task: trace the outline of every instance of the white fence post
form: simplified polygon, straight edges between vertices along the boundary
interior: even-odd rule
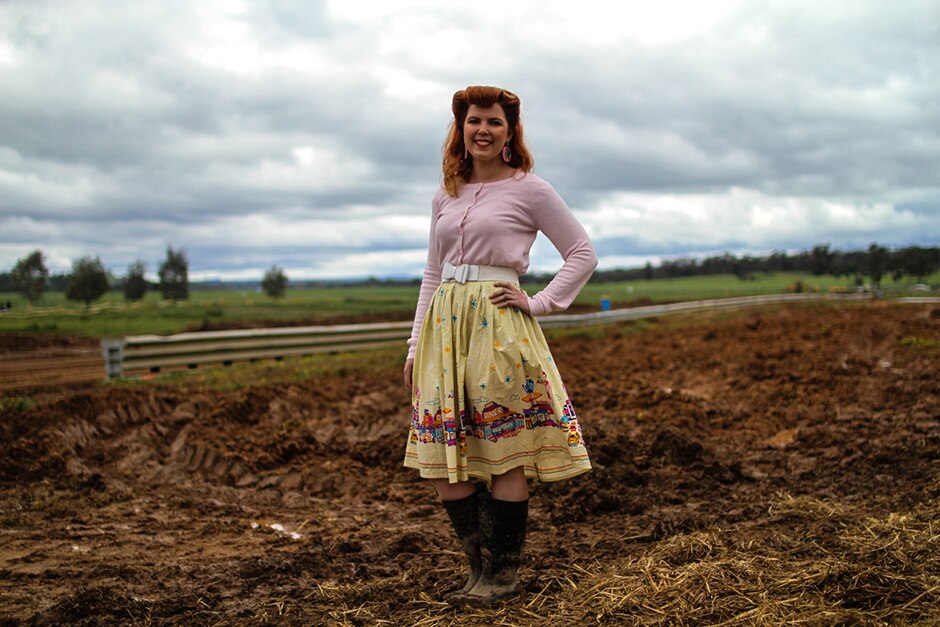
[[[110,379],[121,378],[123,374],[123,368],[124,348],[126,342],[124,338],[118,338],[114,339],[106,338],[101,340],[102,353],[105,363],[105,368],[106,378]]]

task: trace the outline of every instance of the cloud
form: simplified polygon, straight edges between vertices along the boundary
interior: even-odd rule
[[[523,96],[523,116],[539,174],[553,183],[595,237],[602,267],[697,252],[804,248],[822,240],[838,246],[929,244],[940,241],[940,186],[935,179],[940,150],[937,10],[933,2],[746,3],[737,1],[637,3],[530,1],[444,5],[426,0],[389,3],[220,0],[208,2],[40,2],[0,4],[0,269],[38,246],[60,272],[81,255],[98,255],[118,273],[139,256],[155,267],[169,244],[187,249],[194,276],[259,276],[274,262],[302,276],[418,274],[424,261],[429,203],[440,178],[440,156],[452,91],[473,83],[502,84]],[[541,238],[531,255],[534,269],[558,267],[557,254]]]
[[[874,241],[891,245],[904,245],[910,233],[919,232],[938,237],[935,216],[925,215],[887,203],[859,203],[844,199],[771,196],[754,190],[734,188],[726,193],[669,195],[624,193],[613,195],[583,216],[583,221],[592,233],[599,256],[644,255],[681,255],[690,251],[711,251],[736,250],[759,251],[802,249],[819,242],[837,240],[842,246],[863,247]]]

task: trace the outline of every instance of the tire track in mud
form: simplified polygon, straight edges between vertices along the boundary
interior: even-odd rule
[[[172,392],[111,392],[106,400],[82,408],[58,407],[67,414],[52,427],[24,439],[22,449],[32,449],[24,461],[49,465],[40,472],[48,478],[57,477],[56,465],[62,466],[59,480],[85,482],[107,477],[126,482],[170,485],[176,482],[198,480],[217,485],[286,491],[302,490],[309,495],[354,491],[355,482],[332,470],[343,457],[355,467],[396,466],[389,461],[393,450],[396,456],[403,436],[406,395],[365,389],[353,380],[349,394],[335,394],[330,406],[317,405],[323,394],[309,395],[305,385],[291,385],[261,394],[252,389],[240,394],[203,394],[187,400]],[[336,415],[343,416],[342,424],[337,424]]]

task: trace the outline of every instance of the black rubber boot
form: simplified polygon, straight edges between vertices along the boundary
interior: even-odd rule
[[[503,501],[490,498],[482,501],[480,506],[482,539],[481,544],[482,573],[476,585],[463,595],[456,595],[454,600],[464,604],[479,607],[488,606],[515,593],[518,585],[518,570],[522,561],[523,547],[526,535],[528,512],[528,500],[517,502]]]
[[[481,540],[479,508],[479,499],[482,492],[478,491],[465,498],[451,501],[442,501],[467,557],[470,569],[468,580],[463,588],[444,595],[444,599],[448,600],[452,595],[461,595],[471,590],[477,582],[481,574],[482,569],[480,544]]]

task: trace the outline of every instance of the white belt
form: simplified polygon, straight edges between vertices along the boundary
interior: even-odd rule
[[[459,283],[464,283],[468,281],[506,281],[518,283],[518,274],[512,269],[507,267],[469,264],[463,264],[457,267],[446,261],[443,266],[441,278],[441,282],[451,281],[455,281]]]

